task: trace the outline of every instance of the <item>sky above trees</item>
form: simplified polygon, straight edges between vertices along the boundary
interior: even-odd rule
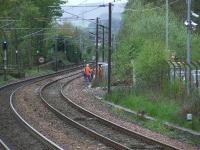
[[[72,0],[68,0],[68,3],[66,4],[71,4],[75,5],[80,4],[95,3],[105,3],[114,2],[114,0]],[[127,2],[127,0],[115,0],[117,3],[122,3]]]

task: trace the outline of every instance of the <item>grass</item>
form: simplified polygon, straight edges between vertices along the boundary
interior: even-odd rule
[[[187,143],[197,145],[195,146],[200,146],[200,142],[199,144],[200,138],[196,136],[192,136],[191,134],[188,134],[179,130],[175,130],[174,128],[171,128],[163,124],[163,121],[158,119],[155,121],[153,121],[146,119],[143,117],[136,115],[132,115],[129,113],[117,108],[112,107],[111,110],[113,113],[122,118],[126,120],[134,123],[145,128],[152,130],[157,132],[168,136],[174,138],[176,138],[182,141]]]
[[[4,75],[0,75],[0,86],[1,86],[9,82],[10,81],[15,80],[17,79],[9,75],[7,75],[7,80],[4,80]]]
[[[39,69],[39,71],[38,73],[37,67],[33,67],[32,69],[26,69],[25,71],[26,75],[24,76],[29,77],[31,77],[41,75],[49,74],[50,73],[54,73],[54,71],[45,69]],[[8,79],[4,80],[4,75],[0,75],[0,86],[1,86],[8,83],[9,82],[13,80],[16,80],[16,78],[12,76],[8,75],[7,74],[7,78]]]
[[[177,109],[177,105],[172,102],[162,101],[158,100],[156,101],[152,101],[147,98],[143,96],[137,96],[129,95],[131,96],[127,96],[125,100],[119,101],[119,104],[128,108],[131,109],[138,111],[143,111],[148,114],[147,115],[158,118],[158,119],[169,120],[174,120],[176,116],[173,114],[175,114]]]
[[[31,69],[27,69],[25,70],[26,74],[26,77],[29,77],[39,75],[43,75],[51,73],[54,73],[54,71],[46,69],[39,69],[39,72],[37,68],[38,67],[34,67]]]
[[[143,112],[147,115],[153,117],[162,122],[170,122],[186,128],[192,129],[198,131],[200,131],[200,125],[199,127],[200,122],[194,115],[193,117],[193,121],[191,122],[187,121],[185,118],[178,115],[178,110],[182,109],[181,108],[180,102],[177,102],[177,101],[164,98],[158,96],[157,98],[154,97],[153,99],[146,94],[140,95],[131,94],[125,93],[121,91],[115,91],[110,95],[106,95],[105,98],[106,100],[111,101],[116,104],[130,109],[137,112]]]

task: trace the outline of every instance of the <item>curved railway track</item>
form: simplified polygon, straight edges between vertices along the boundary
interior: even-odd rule
[[[77,72],[58,77],[53,76],[64,73],[63,71],[59,73],[32,79],[9,85],[11,86],[2,87],[0,91],[4,94],[4,97],[11,95],[10,102],[11,107],[7,106],[10,110],[12,114],[14,112],[19,120],[23,120],[23,124],[30,130],[29,132],[21,126],[15,118],[11,115],[16,122],[10,122],[12,121],[5,122],[4,127],[6,127],[6,123],[8,124],[12,123],[16,124],[16,128],[7,127],[11,129],[5,135],[0,131],[0,149],[62,149],[62,144],[55,144],[51,138],[45,138],[49,136],[42,133],[39,125],[37,130],[33,128],[31,124],[29,124],[23,119],[24,115],[19,115],[21,114],[16,111],[19,110],[15,108],[16,104],[13,104],[13,100],[22,92],[33,86],[25,95],[32,97],[28,92],[35,93],[37,98],[45,104],[57,117],[56,121],[50,122],[52,124],[59,122],[63,122],[64,130],[61,130],[61,132],[68,132],[66,128],[74,131],[66,134],[74,134],[78,137],[77,142],[82,142],[80,146],[72,145],[69,149],[88,149],[95,145],[97,146],[92,148],[93,149],[150,149],[180,149],[144,136],[126,128],[125,128],[98,116],[76,104],[66,96],[63,89],[66,86],[76,79],[80,77],[80,71]],[[46,117],[49,113],[45,112],[43,114],[38,116],[43,116],[51,120],[54,116]],[[15,129],[19,130],[19,128],[23,129],[13,135],[9,137],[8,134],[12,134]],[[23,133],[21,137],[14,138],[14,136],[17,136],[21,134],[20,131]],[[64,71],[74,71],[75,68]],[[30,108],[34,107],[31,103]],[[38,109],[33,108],[35,112]],[[16,140],[18,143],[12,142]],[[10,91],[6,89],[11,88]],[[5,104],[9,103],[7,100]],[[38,119],[38,125],[40,122]],[[3,122],[0,122],[0,126]],[[94,141],[95,138],[98,141]],[[68,149],[66,147],[63,149]],[[0,116],[2,118],[4,116]]]
[[[81,148],[86,149],[112,149],[105,146],[93,138],[87,136],[82,133],[80,133],[80,130],[76,131],[77,129],[71,125],[64,123],[62,123],[63,121],[54,115],[49,111],[46,108],[41,101],[41,100],[38,96],[38,88],[47,82],[51,82],[62,77],[61,76],[59,77],[53,78],[49,80],[44,80],[39,82],[35,82],[24,86],[18,89],[11,98],[13,102],[13,107],[17,107],[14,109],[17,110],[22,117],[23,118],[37,130],[46,137],[47,137],[59,145],[64,149],[77,149]],[[76,75],[76,74],[80,75],[82,71],[77,71],[77,73],[69,74],[62,76],[64,78],[69,78]],[[22,108],[18,106],[23,105]],[[27,97],[27,93],[28,95],[28,100]],[[19,100],[22,99],[24,100]],[[22,111],[20,110],[23,109]]]
[[[10,150],[6,144],[0,139],[0,149],[5,150],[3,149],[7,150]]]
[[[57,92],[52,99],[52,94],[48,95],[53,91],[54,91],[60,87],[60,82],[59,84],[60,79],[57,80],[49,83],[43,86],[40,91],[40,95],[45,104],[58,116],[64,120],[68,122],[69,122],[75,126],[88,134],[93,137],[101,141],[107,145],[114,148],[115,149],[178,149],[178,148],[170,146],[160,142],[153,139],[150,139],[142,135],[129,130],[115,124],[98,116],[97,116],[91,112],[88,111],[72,102],[69,98],[66,97],[62,90],[65,85],[64,83],[61,87],[61,91],[57,90],[55,91]],[[68,85],[71,81],[72,81],[77,78],[77,77],[67,82]],[[59,93],[60,92],[62,93],[62,97],[58,97]],[[56,98],[57,99],[56,104],[54,100],[54,99]],[[58,104],[59,100],[62,105]],[[63,100],[64,98],[65,102]]]
[[[0,87],[0,149],[36,149],[38,150],[43,149],[41,150],[50,149],[62,149],[58,146],[52,145],[51,141],[41,136],[42,135],[36,137],[35,135],[39,135],[33,129],[29,130],[23,126],[22,127],[21,121],[17,120],[15,115],[17,114],[10,106],[9,99],[10,95],[12,95],[13,91],[20,87],[30,83],[40,81],[46,78],[47,78],[61,74],[65,73],[65,72],[73,70],[78,68],[72,66],[71,69],[67,69],[56,73],[42,76],[29,79],[13,83]]]

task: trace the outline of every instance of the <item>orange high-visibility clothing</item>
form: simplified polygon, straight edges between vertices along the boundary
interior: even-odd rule
[[[85,67],[85,74],[86,76],[90,76],[91,71],[90,67]]]

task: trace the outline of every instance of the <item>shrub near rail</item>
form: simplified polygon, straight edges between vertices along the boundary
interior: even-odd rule
[[[4,75],[0,75],[0,86],[5,84],[10,81],[17,79],[9,75],[7,75],[7,80],[5,82],[4,77]]]
[[[31,68],[33,69],[28,69],[24,72],[26,72],[26,77],[29,77],[39,75],[43,75],[51,73],[55,72],[52,70],[47,69],[43,69],[39,68],[39,72],[37,67],[35,67]]]
[[[25,70],[26,74],[25,72],[25,77],[33,77],[35,76],[49,74],[54,72],[54,71],[46,69],[39,69],[39,71],[38,73],[37,67],[32,67],[34,68]],[[19,79],[7,74],[6,80],[4,80],[4,75],[0,75],[0,86],[3,85],[4,85],[15,80],[17,80]]]
[[[148,94],[143,94],[141,95],[137,93],[132,94],[119,90],[117,90],[112,92],[112,94],[104,96],[106,100],[111,101],[116,104],[130,109],[139,113],[143,112],[146,115],[153,117],[158,120],[162,122],[170,122],[186,128],[189,128],[198,131],[200,131],[200,121],[196,115],[193,116],[193,121],[191,122],[186,120],[186,116],[182,114],[186,114],[186,112],[181,112],[183,111],[187,111],[190,106],[184,107],[182,106],[187,104],[188,103],[183,104],[179,101],[160,96],[159,94],[149,92]],[[191,102],[195,104],[195,101]]]

